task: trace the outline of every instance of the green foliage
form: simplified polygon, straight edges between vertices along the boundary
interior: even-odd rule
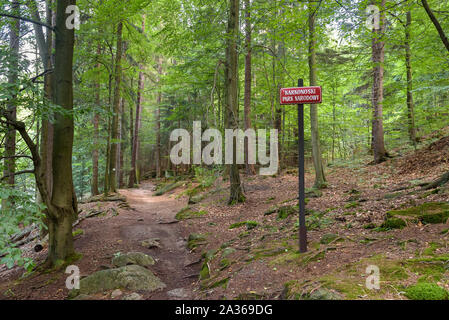
[[[415,285],[408,287],[405,294],[409,299],[414,300],[449,300],[449,293],[444,289],[434,283],[419,282]]]
[[[16,264],[22,266],[29,271],[34,267],[33,261],[29,258],[22,257],[21,249],[16,247],[11,241],[11,237],[21,232],[22,229],[32,225],[42,228],[44,227],[42,220],[44,216],[43,211],[45,207],[36,203],[32,196],[19,190],[1,184],[0,189],[0,201],[7,201],[6,205],[0,209],[0,254],[6,255],[0,260],[0,264],[6,264],[7,268],[11,268]]]
[[[241,221],[243,222],[238,222],[231,225],[230,225],[229,229],[233,229],[243,227],[241,226],[246,226],[248,231],[249,230],[256,228],[259,224],[258,222],[254,221]]]

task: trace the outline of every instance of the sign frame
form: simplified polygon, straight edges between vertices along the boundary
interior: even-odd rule
[[[283,105],[306,104],[322,104],[322,87],[318,86],[300,87],[298,82],[298,87],[282,88],[280,90],[280,104]],[[291,97],[293,100],[286,102],[282,100],[286,97]],[[294,94],[288,93],[287,95],[287,91],[304,91],[302,92],[298,92]],[[318,96],[319,98],[318,100],[310,98]],[[313,92],[307,93],[308,90]]]

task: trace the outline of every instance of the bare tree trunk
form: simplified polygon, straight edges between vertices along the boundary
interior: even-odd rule
[[[229,13],[227,35],[226,63],[225,68],[225,95],[226,117],[227,127],[234,130],[238,128],[238,64],[237,41],[239,30],[239,0],[229,0]],[[233,204],[246,201],[242,189],[238,165],[236,163],[236,143],[233,143],[233,163],[229,165],[230,185],[230,194],[229,203]]]
[[[428,3],[427,0],[422,0],[422,3],[429,17],[437,30],[442,41],[449,53],[449,41],[442,28],[439,22],[435,16],[430,8]]]
[[[94,196],[99,194],[98,183],[98,168],[99,154],[98,150],[99,136],[99,114],[95,113],[93,118],[94,134],[93,140],[92,161],[92,174],[91,191],[91,195]],[[95,96],[96,106],[99,107],[101,103],[100,96],[100,86],[99,77],[101,65],[98,62],[97,67],[97,73],[98,71],[97,79],[95,85],[96,91]],[[97,52],[98,57],[101,53],[101,49],[98,44]]]
[[[77,202],[72,179],[72,152],[74,132],[74,122],[73,117],[60,114],[55,114],[53,141],[54,141],[53,156],[53,190],[49,212],[49,238],[48,261],[53,265],[59,266],[64,261],[74,254],[72,230],[72,224],[77,218]],[[53,81],[53,102],[68,111],[73,110],[73,85],[72,81],[73,75],[72,67],[73,63],[74,35],[74,30],[65,27],[67,16],[64,9],[68,6],[77,4],[75,0],[57,0],[55,52],[55,67]]]
[[[119,21],[117,28],[117,42],[115,68],[115,87],[113,103],[113,112],[114,114],[112,119],[111,134],[111,142],[109,158],[109,192],[117,192],[116,174],[117,176],[116,168],[118,149],[119,131],[118,129],[119,125],[120,103],[121,71],[122,46],[122,33],[123,23]]]
[[[137,97],[136,114],[134,131],[132,141],[132,150],[131,165],[131,169],[128,186],[130,188],[134,187],[135,184],[138,183],[137,178],[137,169],[139,150],[139,134],[141,123],[141,114],[143,95],[144,90],[145,86],[144,80],[143,66],[139,65],[140,72],[139,72]],[[142,30],[145,31],[145,16],[144,14],[142,24]]]
[[[245,45],[246,49],[245,66],[245,81],[244,104],[244,111],[245,131],[251,128],[251,97],[252,91],[251,89],[252,81],[252,34],[251,15],[250,0],[245,0],[245,30],[246,36]],[[256,173],[254,166],[254,164],[248,164],[249,157],[249,153],[251,149],[248,144],[248,139],[245,139],[245,161],[246,173],[249,175],[255,175]]]
[[[373,103],[373,125],[372,129],[373,133],[373,141],[374,163],[380,163],[386,160],[387,154],[384,142],[383,117],[383,97],[384,59],[384,43],[383,39],[385,28],[385,13],[383,10],[380,14],[380,30],[373,29],[372,52],[373,66],[373,91],[372,95]],[[381,0],[381,11],[385,6],[385,0]]]
[[[119,167],[119,182],[118,184],[121,189],[124,185],[124,155],[126,148],[126,127],[125,106],[125,101],[122,97],[121,109],[121,113],[120,132],[120,146]]]
[[[406,19],[407,19],[405,27],[405,49],[406,53],[405,57],[406,59],[407,81],[407,96],[408,118],[408,125],[409,137],[415,147],[417,140],[416,136],[415,117],[413,97],[413,79],[411,62],[410,33],[410,28],[412,21],[412,16],[409,10],[406,15],[407,15]]]
[[[13,91],[12,98],[7,104],[7,112],[9,113],[9,117],[15,121],[17,117],[17,109],[15,101],[16,97],[18,77],[19,60],[20,20],[16,19],[11,21],[9,33],[9,59],[10,59],[8,67],[8,83]],[[8,130],[5,137],[5,145],[4,176],[7,176],[7,180],[8,185],[13,186],[15,185],[15,178],[16,166],[14,157],[16,154],[16,129],[12,126],[8,126]],[[11,10],[13,14],[19,16],[20,14],[20,5],[18,1],[11,1]],[[2,207],[5,208],[12,199],[2,201]]]
[[[162,68],[162,59],[160,56],[158,59],[158,81],[159,89],[157,95],[156,119],[156,148],[155,152],[156,168],[156,178],[160,178],[161,176],[161,134],[160,129],[161,131],[160,112],[160,107],[162,100],[161,84]]]
[[[326,182],[322,157],[318,124],[318,112],[317,105],[310,105],[310,110],[312,145],[312,154],[315,171],[315,179],[314,188],[322,188],[326,187]],[[310,86],[317,86],[316,57],[316,48],[315,30],[316,8],[312,5],[312,1],[309,0],[309,70]]]

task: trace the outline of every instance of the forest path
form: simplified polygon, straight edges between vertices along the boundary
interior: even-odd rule
[[[193,258],[188,251],[182,229],[175,218],[176,214],[185,204],[166,195],[160,196],[153,196],[154,185],[149,182],[144,182],[139,189],[124,189],[119,191],[122,195],[126,196],[128,202],[132,209],[133,223],[125,223],[120,226],[120,237],[125,241],[141,247],[140,251],[147,253],[153,257],[158,262],[150,269],[168,286],[163,291],[152,294],[148,299],[191,299],[193,295],[191,289],[192,275],[199,273],[197,265],[188,266]],[[150,239],[159,238],[160,248],[147,249],[141,246],[141,242]]]

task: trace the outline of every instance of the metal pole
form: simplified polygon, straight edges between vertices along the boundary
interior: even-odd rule
[[[307,252],[307,234],[305,216],[305,190],[304,151],[304,104],[298,104],[298,152],[299,150],[298,162],[299,191],[299,252],[303,253]],[[298,79],[298,87],[303,87],[303,79]]]

